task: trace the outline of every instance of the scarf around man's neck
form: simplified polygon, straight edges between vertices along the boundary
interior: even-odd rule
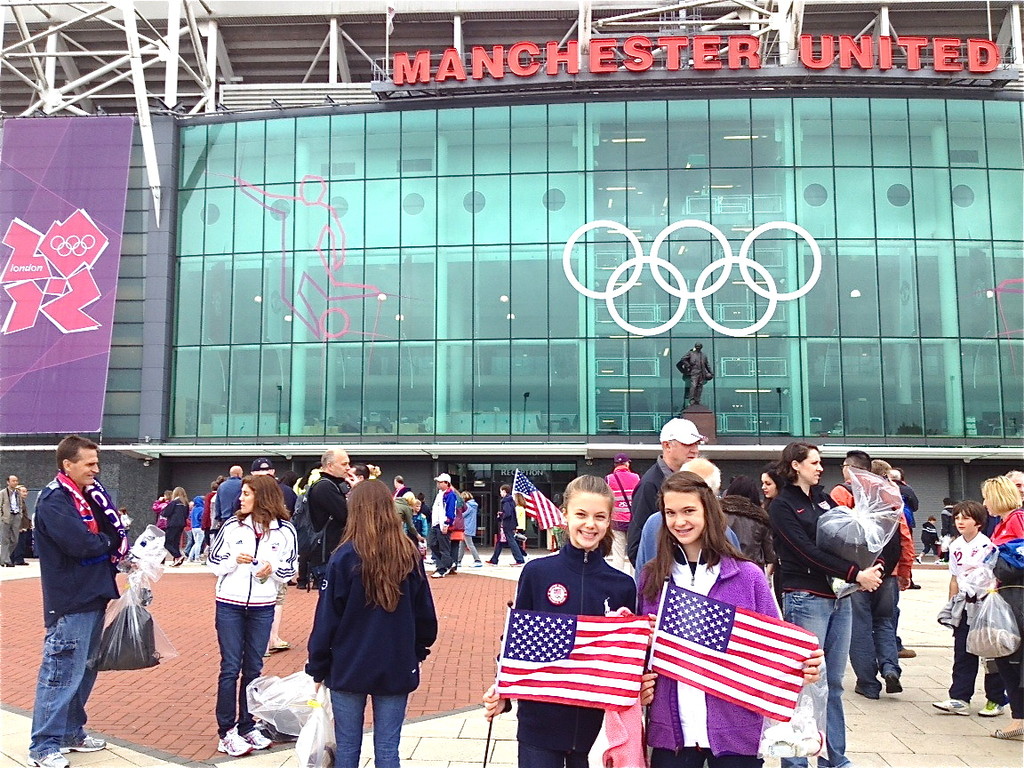
[[[66,473],[59,471],[55,479],[69,493],[84,524],[91,533],[100,533],[99,524],[94,514],[94,509],[105,517],[116,530],[120,539],[118,545],[117,551],[109,556],[112,563],[116,564],[127,555],[129,548],[128,536],[118,513],[105,489],[96,479],[82,492]],[[101,561],[108,556],[104,556],[83,560],[82,565],[89,565]]]

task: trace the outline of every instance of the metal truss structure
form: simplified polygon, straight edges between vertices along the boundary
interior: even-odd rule
[[[374,100],[369,84],[387,77],[389,51],[502,44],[519,39],[579,40],[583,52],[592,38],[636,35],[741,34],[758,36],[765,67],[794,65],[799,34],[820,32],[897,37],[901,34],[951,34],[992,38],[1004,49],[1004,60],[1022,70],[1021,2],[1014,0],[959,2],[908,0],[882,4],[865,0],[694,0],[636,3],[613,0],[523,0],[511,4],[495,0],[403,0],[391,32],[383,4],[348,1],[262,0],[4,0],[0,24],[0,114],[7,116],[131,113],[138,120],[150,188],[158,211],[161,185],[151,124],[153,112],[170,112],[183,118],[212,112],[342,104]]]

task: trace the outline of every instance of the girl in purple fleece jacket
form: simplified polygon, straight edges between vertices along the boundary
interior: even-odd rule
[[[664,525],[659,535],[657,556],[645,566],[640,582],[639,613],[657,614],[663,584],[670,577],[677,586],[740,607],[776,618],[780,615],[772,591],[762,570],[737,551],[727,540],[725,517],[713,492],[700,476],[689,472],[677,472],[665,479],[658,499]],[[762,716],[688,685],[659,675],[656,681],[648,731],[648,746],[653,748],[651,768],[699,768],[706,764],[711,768],[758,768],[763,762],[756,756],[762,729]],[[813,658],[805,670],[805,682],[817,680],[820,658]]]

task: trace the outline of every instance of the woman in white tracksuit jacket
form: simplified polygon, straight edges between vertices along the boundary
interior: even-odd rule
[[[240,510],[222,526],[210,550],[207,564],[218,576],[216,587],[216,627],[221,658],[216,707],[219,741],[218,750],[236,757],[269,746],[271,742],[257,729],[246,705],[245,687],[261,674],[264,653],[269,641],[279,583],[287,583],[296,573],[296,535],[277,483],[272,476],[260,475],[243,478]]]

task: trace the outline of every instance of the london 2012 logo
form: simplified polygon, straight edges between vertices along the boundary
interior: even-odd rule
[[[704,221],[688,219],[674,222],[660,231],[646,254],[635,233],[621,223],[609,220],[591,221],[579,227],[568,239],[563,249],[563,270],[568,281],[582,296],[605,301],[609,313],[618,326],[629,333],[641,336],[655,336],[670,330],[682,319],[689,301],[693,300],[696,311],[708,327],[722,334],[734,337],[745,337],[756,333],[772,320],[779,302],[795,300],[807,294],[819,279],[822,267],[821,251],[817,243],[807,230],[793,223],[781,221],[768,222],[760,225],[747,234],[736,255],[727,237],[719,229]],[[795,233],[807,243],[813,262],[810,274],[800,287],[793,291],[779,292],[777,283],[767,268],[749,256],[750,251],[758,237],[772,230],[785,230]],[[634,254],[612,270],[603,290],[593,290],[583,284],[573,271],[573,250],[586,232],[598,229],[622,234]],[[615,305],[615,299],[625,294],[638,284],[646,266],[650,266],[654,280],[661,289],[679,300],[677,308],[667,321],[651,328],[643,328],[626,320]],[[688,228],[700,229],[711,235],[720,245],[724,255],[708,264],[699,274],[692,290],[684,276],[676,266],[660,256],[661,248],[672,234]],[[761,318],[742,328],[728,327],[716,321],[704,304],[704,300],[726,285],[732,275],[734,267],[738,267],[743,284],[756,294],[768,301]],[[674,285],[666,278],[666,274],[675,281]]]
[[[17,217],[12,221],[1,241],[13,251],[0,275],[0,284],[13,301],[0,329],[4,335],[33,328],[42,314],[64,334],[93,330],[101,324],[83,310],[100,298],[101,293],[92,274],[93,267],[110,242],[85,210],[78,209],[63,221],[53,221],[45,235]]]

